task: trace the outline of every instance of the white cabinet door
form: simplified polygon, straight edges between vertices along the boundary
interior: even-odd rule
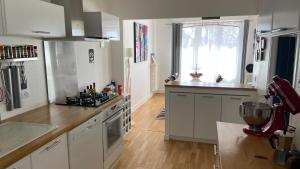
[[[3,35],[20,35],[38,37],[65,37],[65,27],[64,8],[61,6],[42,1],[32,0],[1,0],[1,4],[2,8],[1,9],[6,12],[2,12],[2,20],[4,20],[4,28]]]
[[[102,12],[102,21],[103,37],[107,37],[111,40],[120,40],[120,21],[118,17]]]
[[[70,162],[70,169],[103,169],[103,157],[102,130],[102,118],[101,114],[93,118],[77,127],[68,133],[69,156]]]
[[[31,169],[31,161],[30,156],[28,156],[20,160],[14,164],[7,168],[8,169]]]
[[[271,31],[272,29],[272,21],[273,5],[271,5],[273,0],[260,0],[259,3],[259,15],[257,19],[257,31]]]
[[[300,1],[298,0],[273,0],[272,5],[274,6],[273,15],[273,29],[283,28],[287,28],[298,29],[299,27],[300,7],[299,9]]]
[[[194,136],[195,138],[200,139],[211,141],[213,141],[217,140],[217,133],[216,122],[220,120],[221,112],[221,96],[217,95],[211,95],[199,94],[195,96],[195,119]]]
[[[42,147],[36,151],[32,153],[31,157],[32,161],[32,169],[69,169],[68,155],[67,138],[66,133],[58,138],[52,141],[46,145]]]
[[[194,95],[190,93],[171,93],[170,96],[170,104],[169,108],[170,110],[169,114],[170,120],[170,135],[173,136],[186,137],[193,138],[193,133],[194,123],[193,125],[194,119]]]
[[[222,108],[221,121],[223,122],[236,123],[245,124],[245,123],[241,116],[240,118],[239,111],[239,107],[242,102],[246,101],[250,101],[253,99],[249,96],[222,96]]]

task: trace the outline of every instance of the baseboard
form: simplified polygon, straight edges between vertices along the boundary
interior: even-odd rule
[[[165,89],[159,89],[154,92],[154,93],[163,94],[165,93]]]
[[[152,92],[149,96],[145,97],[142,99],[136,104],[131,106],[131,110],[133,110],[131,112],[133,113],[140,107],[150,99],[153,95],[153,94]]]
[[[169,140],[176,140],[180,141],[195,142],[199,143],[212,144],[217,144],[217,141],[215,140],[201,139],[193,138],[183,137],[173,136],[169,136]]]

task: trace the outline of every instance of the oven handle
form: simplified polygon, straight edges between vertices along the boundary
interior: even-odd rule
[[[118,113],[117,114],[106,121],[105,120],[105,125],[108,126],[108,124],[109,124],[115,121],[122,116],[122,111],[121,111]]]

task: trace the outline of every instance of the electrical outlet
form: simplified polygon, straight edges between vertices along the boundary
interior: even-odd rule
[[[30,92],[27,90],[22,90],[21,93],[21,97],[22,99],[26,99],[30,97]]]

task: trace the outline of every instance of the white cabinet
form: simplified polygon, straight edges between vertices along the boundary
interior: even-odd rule
[[[1,13],[0,24],[3,27],[0,27],[0,33],[3,35],[16,35],[38,37],[65,37],[65,26],[64,7],[46,2],[38,0],[0,0]]]
[[[245,124],[244,120],[240,117],[239,112],[239,107],[242,102],[247,101],[251,101],[252,99],[252,97],[246,96],[222,96],[222,106],[221,121],[223,122],[236,123]]]
[[[271,4],[273,0],[260,0],[259,3],[259,15],[257,19],[257,31],[271,31],[272,29],[272,20],[273,6],[269,4]]]
[[[275,30],[281,28],[288,28],[298,30],[299,26],[300,9],[299,6],[300,5],[299,0],[273,0],[271,4],[272,4],[273,8],[273,29]]]
[[[90,37],[95,37],[106,38],[110,40],[120,40],[120,19],[116,16],[103,12],[84,12],[84,22],[85,36]]]
[[[69,156],[70,162],[70,169],[103,169],[103,158],[102,129],[102,118],[101,114],[100,114],[77,127],[68,133]]]
[[[190,93],[171,93],[170,96],[170,117],[170,135],[175,136],[192,138],[193,136],[194,123],[193,125],[194,118],[194,95]]]
[[[166,138],[181,140],[190,140],[215,144],[217,140],[217,132],[216,121],[245,124],[239,114],[239,107],[242,101],[255,101],[256,91],[252,91],[224,90],[207,92],[207,89],[198,89],[190,92],[191,89],[171,88],[166,88],[166,108],[167,112],[166,121]]]
[[[20,160],[14,164],[8,167],[7,169],[31,169],[31,161],[30,156],[28,156]]]
[[[197,94],[195,97],[195,110],[194,131],[194,138],[206,140],[211,141],[217,140],[217,133],[216,122],[220,120],[221,116],[221,96],[217,95],[207,95]]]
[[[50,142],[31,154],[32,164],[32,169],[69,169],[68,154],[67,138],[66,134],[63,135]]]

